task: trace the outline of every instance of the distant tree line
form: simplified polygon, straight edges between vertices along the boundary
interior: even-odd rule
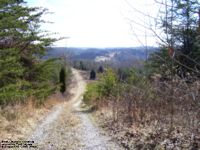
[[[72,66],[77,69],[87,71],[94,69],[97,70],[99,66],[100,64],[101,66],[101,64],[92,60],[73,60],[71,63]]]

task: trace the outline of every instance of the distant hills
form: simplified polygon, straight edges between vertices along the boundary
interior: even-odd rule
[[[127,61],[132,60],[130,61],[139,60],[144,60],[146,59],[146,55],[148,55],[153,52],[158,50],[158,48],[156,47],[147,47],[147,54],[146,51],[146,47],[142,47],[124,48],[118,48],[120,47],[114,48],[80,48],[68,47],[70,48],[62,47],[51,47],[53,48],[49,48],[46,56],[45,57],[45,58],[54,57],[59,57],[65,55],[69,57],[70,57],[71,60],[92,60],[97,62],[106,61],[111,61],[120,62]]]

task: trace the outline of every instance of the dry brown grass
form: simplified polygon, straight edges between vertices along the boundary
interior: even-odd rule
[[[50,109],[54,106],[58,104],[59,103],[65,102],[64,101],[67,99],[64,95],[63,97],[60,93],[56,93],[58,94],[52,95],[46,102],[45,100],[44,106],[45,108]]]
[[[0,140],[23,140],[35,129],[37,125],[51,109],[54,106],[60,103],[64,102],[64,97],[58,93],[58,94],[53,95],[47,99],[43,105],[39,106],[37,106],[35,100],[34,102],[33,98],[29,98],[25,104],[17,104],[14,106],[7,106],[3,108],[0,108],[0,135],[1,139]]]

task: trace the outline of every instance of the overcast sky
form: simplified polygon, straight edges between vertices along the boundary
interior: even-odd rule
[[[70,37],[69,39],[60,41],[54,44],[57,46],[80,47],[128,47],[141,46],[146,44],[151,46],[155,46],[156,40],[151,35],[150,31],[146,30],[146,35],[149,35],[145,43],[145,28],[139,25],[148,22],[153,21],[141,14],[149,14],[154,17],[157,13],[157,10],[155,6],[154,0],[116,0],[27,0],[29,6],[40,6],[50,9],[48,10],[55,13],[44,17],[44,19],[55,23],[51,24],[47,24],[42,26],[43,28],[48,30],[52,32],[57,32],[59,36]],[[141,13],[136,10],[140,10],[142,13]]]

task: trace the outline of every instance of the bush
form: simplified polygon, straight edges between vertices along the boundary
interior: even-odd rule
[[[100,77],[100,81],[93,83],[88,84],[87,89],[84,95],[84,99],[83,99],[86,104],[92,105],[96,105],[97,103],[97,99],[102,99],[100,98],[106,97],[112,95],[116,95],[116,90],[117,92],[116,86],[118,82],[117,80],[117,76],[116,75],[112,69],[107,69]]]
[[[115,72],[110,68],[106,70],[100,77],[99,87],[100,93],[104,96],[109,96],[115,93],[117,84],[118,82],[117,76]]]

